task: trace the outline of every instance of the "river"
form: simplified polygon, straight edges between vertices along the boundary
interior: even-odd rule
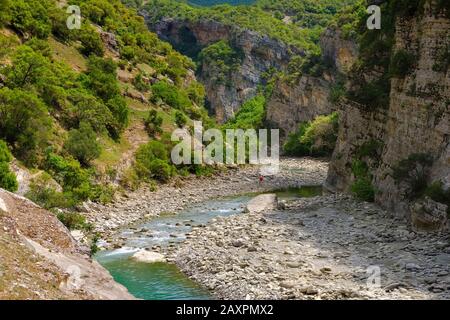
[[[243,213],[247,202],[257,194],[246,194],[240,196],[226,197],[219,199],[207,201],[193,205],[176,215],[164,215],[147,222],[136,224],[123,229],[117,235],[125,240],[125,246],[119,249],[102,251],[96,255],[96,259],[110,272],[116,281],[122,284],[137,298],[149,300],[207,299],[212,298],[211,293],[198,285],[178,270],[175,265],[168,263],[161,263],[149,264],[137,262],[129,258],[138,250],[146,248],[152,250],[165,246],[174,246],[181,241],[185,240],[193,226],[205,225],[217,216],[226,216]],[[304,197],[309,197],[321,194],[321,187],[314,186],[295,189],[276,190],[279,200],[286,200]]]

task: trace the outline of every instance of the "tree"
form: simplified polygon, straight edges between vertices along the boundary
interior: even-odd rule
[[[44,150],[49,140],[50,131],[52,124],[45,105],[34,93],[26,92],[20,89],[1,88],[0,91],[0,138],[4,139],[11,145],[17,156],[30,164],[35,162],[39,154]]]
[[[11,17],[11,13],[10,0],[0,0],[0,26],[4,25],[10,22]]]
[[[38,83],[43,79],[45,74],[50,72],[49,61],[39,52],[28,46],[21,46],[14,55],[13,60],[13,65],[7,69],[6,73],[7,77],[7,83],[9,87],[17,88],[21,88]]]
[[[16,191],[18,187],[18,183],[15,174],[10,171],[9,167],[9,163],[12,159],[12,156],[6,144],[3,140],[0,140],[0,188],[2,188],[12,192]]]
[[[101,38],[97,31],[92,26],[87,24],[83,24],[83,26],[79,32],[79,39],[83,47],[81,51],[84,55],[89,56],[92,54],[102,57],[104,54],[104,46]]]
[[[64,146],[67,151],[75,158],[83,164],[88,165],[91,161],[99,156],[101,152],[101,148],[97,141],[95,132],[92,128],[89,123],[85,122],[81,122],[79,129],[74,129],[70,130],[68,138]]]

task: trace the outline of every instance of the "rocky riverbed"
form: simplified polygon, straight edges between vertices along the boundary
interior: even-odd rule
[[[194,228],[184,243],[167,248],[167,258],[177,264],[179,268],[197,282],[210,289],[217,298],[228,299],[450,299],[450,239],[448,234],[418,234],[408,230],[406,221],[393,218],[391,214],[372,204],[358,202],[346,195],[326,195],[313,198],[296,200],[281,205],[282,209],[216,218],[208,226]]]
[[[275,176],[267,176],[261,184],[259,180],[259,168],[255,166],[248,166],[240,168],[233,168],[219,172],[212,177],[189,177],[178,180],[170,184],[161,186],[155,191],[145,187],[135,192],[124,194],[108,205],[103,205],[92,203],[85,203],[81,209],[89,222],[93,223],[97,232],[101,233],[103,237],[107,237],[120,228],[141,220],[148,219],[164,214],[173,214],[185,209],[188,205],[215,198],[254,192],[263,192],[281,188],[296,187],[307,185],[321,185],[326,177],[328,164],[324,161],[313,159],[284,159],[280,163],[280,173]]]

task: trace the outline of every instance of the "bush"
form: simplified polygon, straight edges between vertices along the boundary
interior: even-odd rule
[[[135,168],[137,176],[144,181],[150,181],[150,179],[155,179],[164,182],[168,181],[171,176],[173,176],[175,170],[173,166],[169,164],[169,152],[168,147],[161,142],[157,141],[151,141],[145,145],[141,146],[136,153],[136,159]]]
[[[81,168],[80,164],[77,160],[69,158],[66,159],[60,156],[50,152],[47,156],[46,163],[45,165],[47,170],[51,175],[63,188],[64,192],[71,192],[76,202],[83,201],[89,199],[91,195],[91,189],[90,174],[88,170]]]
[[[92,231],[92,226],[91,224],[86,222],[86,218],[82,215],[78,213],[74,212],[67,212],[63,213],[59,213],[57,216],[60,221],[70,230],[79,230]]]
[[[361,177],[363,178],[357,178],[351,186],[351,190],[354,195],[358,198],[364,201],[370,202],[374,202],[375,192],[374,188],[372,185],[371,180],[366,177]]]
[[[398,50],[392,57],[391,62],[389,68],[389,72],[391,76],[400,77],[404,77],[410,73],[414,65],[415,59],[415,57],[411,54],[404,50]]]
[[[6,144],[3,140],[0,140],[0,162],[4,162],[8,163],[12,160],[12,156]]]
[[[330,156],[334,150],[336,144],[338,128],[338,115],[336,112],[326,116],[318,116],[311,122],[301,124],[296,132],[290,135],[284,147],[284,150],[286,154],[294,156]]]
[[[157,134],[161,134],[162,130],[161,126],[163,122],[163,118],[160,116],[156,110],[152,109],[153,110],[150,110],[149,114],[146,120],[145,119],[145,124],[147,131],[149,135],[154,136]]]
[[[47,209],[58,208],[69,208],[75,206],[75,201],[70,193],[66,193],[60,192],[55,189],[55,183],[52,178],[48,173],[44,172],[37,177],[33,179],[30,184],[30,190],[27,192],[26,197],[41,206]]]
[[[101,38],[97,31],[90,25],[83,23],[82,29],[79,32],[78,37],[82,45],[81,51],[84,55],[89,56],[93,54],[94,55],[101,57],[104,55],[104,46]]]
[[[0,162],[0,188],[13,192],[17,191],[18,187],[18,182],[17,182],[15,174],[11,172],[9,168],[9,164],[5,162]]]
[[[9,167],[9,163],[12,159],[12,156],[6,144],[3,140],[0,140],[0,188],[13,192],[17,191],[18,187],[18,183],[15,174],[11,172]]]
[[[286,142],[283,147],[283,150],[286,155],[291,156],[301,156],[308,155],[310,150],[310,146],[306,146],[305,144],[300,143],[301,136],[302,137],[305,133],[306,129],[308,125],[307,123],[303,123],[299,125],[299,127],[296,132],[289,134]]]
[[[399,185],[403,183],[406,185],[406,196],[412,199],[416,199],[420,197],[424,192],[427,186],[428,171],[433,162],[432,156],[422,153],[415,153],[417,154],[412,154],[407,158],[400,161],[393,169],[393,177],[396,183]]]
[[[163,102],[172,107],[183,111],[189,109],[191,106],[191,102],[188,97],[186,93],[185,93],[180,89],[175,86],[168,83],[164,81],[156,82],[151,88],[153,93],[153,101],[156,102],[160,98]]]
[[[264,122],[265,114],[265,110],[266,100],[263,95],[259,95],[246,101],[241,107],[233,119],[229,120],[224,126],[224,128],[229,129],[258,129],[262,127]]]
[[[181,128],[185,126],[187,122],[187,118],[182,112],[178,111],[176,111],[175,114],[175,122],[178,127]]]
[[[424,194],[425,195],[429,197],[433,200],[440,203],[447,205],[447,212],[450,216],[450,188],[446,190],[444,190],[443,183],[439,181],[435,182],[429,186],[425,189]]]
[[[94,159],[98,158],[101,152],[101,148],[97,140],[96,134],[90,125],[86,122],[82,122],[79,129],[73,129],[69,131],[69,136],[64,146],[67,151],[75,158],[83,164],[88,165]]]
[[[351,190],[354,195],[358,198],[364,201],[373,202],[375,197],[375,190],[372,184],[372,177],[369,172],[369,168],[365,162],[361,160],[354,160],[352,164],[352,172],[354,176],[355,180],[351,186]]]

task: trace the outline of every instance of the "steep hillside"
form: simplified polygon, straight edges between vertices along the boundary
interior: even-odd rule
[[[154,0],[147,3],[140,11],[145,18],[150,29],[155,31],[161,38],[170,42],[180,51],[192,57],[198,64],[197,72],[200,81],[205,85],[207,100],[218,121],[223,122],[232,119],[243,103],[261,93],[261,87],[272,87],[273,80],[278,73],[288,73],[292,58],[307,60],[318,58],[320,52],[319,39],[324,27],[332,18],[332,14],[345,5],[345,2],[327,1],[312,2],[298,1],[278,3],[258,1],[253,5],[236,7],[227,5],[208,7],[192,7],[180,1],[166,0]]]
[[[0,140],[7,142],[1,151],[11,152],[16,160],[7,159],[20,184],[0,181],[0,186],[13,191],[17,190],[47,208],[72,208],[86,200],[109,202],[117,189],[138,185],[142,181],[160,180],[155,172],[166,169],[170,177],[177,172],[167,162],[167,157],[152,163],[152,170],[145,166],[135,171],[135,156],[140,147],[151,141],[160,148],[171,148],[166,135],[178,126],[188,125],[194,120],[202,120],[207,124],[211,123],[204,106],[204,87],[196,81],[193,71],[195,66],[191,60],[177,52],[168,44],[158,39],[157,35],[148,31],[143,19],[133,10],[127,8],[118,0],[76,0],[68,2],[79,6],[83,17],[80,29],[69,29],[65,23],[71,17],[66,11],[67,2],[50,0],[17,1],[1,0],[0,20]]]

